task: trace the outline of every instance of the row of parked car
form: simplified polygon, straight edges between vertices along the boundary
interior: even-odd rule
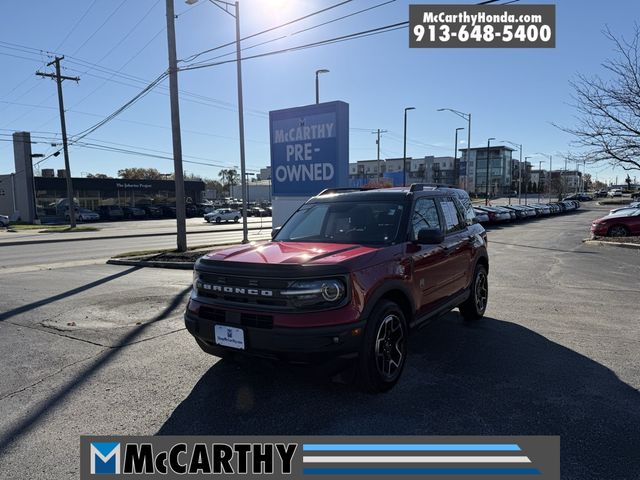
[[[505,205],[475,206],[474,211],[479,222],[485,224],[496,224],[504,222],[508,222],[530,218],[557,214],[577,210],[580,206],[579,200],[565,200],[560,202],[522,205]]]
[[[94,210],[76,207],[75,211],[76,220],[81,222],[100,221],[113,221],[129,219],[148,219],[175,218],[176,214],[176,209],[175,205],[149,205],[128,206],[110,205],[105,205],[99,206]],[[193,204],[191,203],[186,205],[186,213],[187,217],[195,217],[200,216],[213,209],[212,205],[204,204]],[[67,222],[70,218],[68,208],[64,215]]]

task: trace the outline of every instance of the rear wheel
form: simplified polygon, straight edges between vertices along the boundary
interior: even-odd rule
[[[478,319],[482,318],[486,310],[488,299],[488,277],[486,268],[482,265],[478,264],[475,269],[470,288],[470,294],[468,299],[462,304],[459,307],[460,312],[464,319],[468,321],[478,320]]]
[[[374,307],[373,313],[365,332],[365,336],[358,360],[357,382],[363,390],[373,393],[388,391],[398,382],[406,361],[408,328],[403,312],[397,304],[387,300],[383,300]]]
[[[608,236],[615,237],[622,237],[629,236],[630,233],[627,227],[623,225],[615,225],[611,227],[610,227],[608,231]]]
[[[221,223],[221,219],[220,217],[216,217],[215,221],[217,222],[215,223],[219,223],[217,224]]]

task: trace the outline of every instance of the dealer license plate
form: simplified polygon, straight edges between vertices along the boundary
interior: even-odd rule
[[[217,345],[238,349],[245,349],[244,333],[243,329],[222,325],[214,325],[214,338]]]

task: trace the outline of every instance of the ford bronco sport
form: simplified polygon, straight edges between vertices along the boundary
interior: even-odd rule
[[[356,365],[356,380],[367,391],[387,391],[398,381],[407,358],[407,339],[411,329],[457,307],[465,320],[480,319],[485,312],[488,296],[488,259],[485,229],[477,223],[467,193],[459,189],[431,187],[419,184],[409,187],[359,191],[355,189],[325,190],[302,205],[274,235],[272,240],[263,244],[244,245],[213,252],[199,259],[195,266],[192,292],[185,315],[186,326],[204,352],[222,357],[240,353],[298,363],[341,362],[349,360]]]

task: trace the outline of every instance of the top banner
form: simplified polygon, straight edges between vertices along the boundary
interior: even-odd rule
[[[555,48],[555,5],[410,5],[410,15],[409,48]]]
[[[273,196],[312,196],[327,188],[348,187],[348,148],[349,136],[348,103],[337,101],[270,112],[271,173],[272,177]]]

